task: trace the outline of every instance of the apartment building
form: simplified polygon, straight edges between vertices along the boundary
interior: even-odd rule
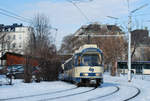
[[[72,40],[73,45],[71,46],[73,46],[73,50],[74,50],[78,49],[80,45],[82,45],[89,42],[87,41],[89,40],[88,37],[82,37],[82,35],[103,35],[112,34],[117,35],[124,34],[124,33],[120,28],[119,26],[115,25],[107,25],[95,23],[87,25],[84,25],[80,28],[74,33],[74,38]],[[91,39],[96,39],[96,37],[91,37]],[[94,42],[90,42],[90,43],[94,43],[95,44]]]
[[[5,25],[1,24],[0,27],[0,56],[2,57],[6,52],[10,52],[20,54],[24,54],[24,51],[26,47],[28,44],[28,43],[31,33],[34,30],[30,27],[26,26],[24,26],[21,24]]]

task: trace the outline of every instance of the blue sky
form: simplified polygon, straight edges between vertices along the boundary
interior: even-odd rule
[[[44,14],[49,17],[51,25],[56,28],[58,28],[57,41],[57,46],[59,47],[61,43],[62,38],[67,35],[74,32],[83,25],[88,24],[91,22],[98,22],[104,24],[112,24],[116,23],[120,26],[124,26],[123,27],[127,26],[127,18],[128,20],[127,14],[128,16],[127,7],[127,0],[94,0],[91,2],[87,2],[77,3],[77,4],[88,18],[91,20],[89,21],[88,22],[78,10],[76,7],[75,7],[70,3],[65,0],[3,0],[3,3],[1,0],[0,7],[1,8],[8,10],[17,14],[28,18],[32,18],[36,13],[40,13]],[[148,6],[138,11],[133,15],[132,20],[133,21],[132,25],[134,29],[137,28],[142,28],[146,26],[150,28],[150,22],[147,21],[150,20],[150,0],[129,0],[131,9],[132,10],[138,7],[147,3],[149,4]],[[0,23],[2,24],[6,24],[6,25],[14,23],[23,23],[24,25],[28,25],[28,24],[6,16],[2,15],[0,15]],[[113,16],[119,18],[116,22],[115,20],[105,17],[107,16]]]

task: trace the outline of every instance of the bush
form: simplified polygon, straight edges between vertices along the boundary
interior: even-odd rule
[[[43,79],[43,80],[47,81],[51,81],[58,80],[58,76],[61,65],[61,64],[62,63],[58,62],[46,61],[48,62],[43,62],[41,66],[40,65],[41,69],[41,75]]]

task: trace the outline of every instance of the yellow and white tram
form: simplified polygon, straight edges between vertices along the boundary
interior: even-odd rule
[[[83,85],[92,85],[99,86],[102,82],[103,84],[103,73],[104,69],[103,64],[103,54],[101,50],[97,47],[97,45],[92,44],[88,44],[80,47],[78,51],[77,49],[71,59],[69,59],[63,64],[62,65],[63,71],[64,69],[63,78],[64,80],[71,81],[77,84],[78,86]]]

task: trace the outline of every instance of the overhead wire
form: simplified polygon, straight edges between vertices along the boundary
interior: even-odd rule
[[[30,21],[31,19],[24,17],[12,12],[2,8],[0,8],[1,11],[5,12],[18,17],[23,19],[28,20]]]
[[[31,19],[27,18],[24,17],[16,14],[7,10],[0,8],[0,14],[3,15],[16,19],[27,23],[31,23]]]
[[[90,22],[89,18],[87,17],[81,9],[81,8],[76,5],[77,4],[70,0],[66,0],[75,6],[79,11],[82,15],[82,17],[83,15],[85,19],[89,22]]]
[[[30,23],[30,22],[19,18],[5,13],[4,12],[0,12],[1,15],[4,15],[18,20],[28,23]]]
[[[139,14],[133,15],[133,17],[140,16],[149,16],[150,14],[150,13],[142,13],[144,14]]]

